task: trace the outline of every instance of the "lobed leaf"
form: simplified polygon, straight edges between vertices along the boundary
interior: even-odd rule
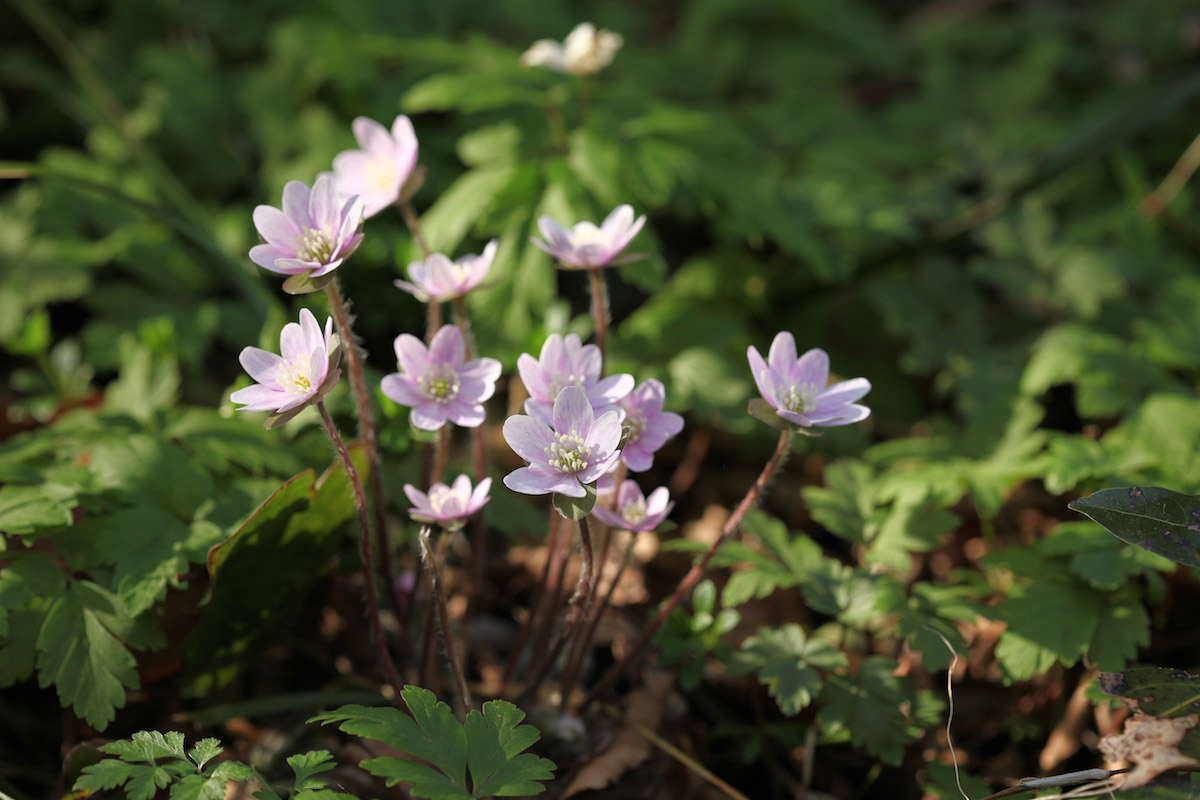
[[[547,759],[523,752],[540,739],[540,734],[534,726],[520,724],[526,715],[513,704],[502,700],[494,700],[483,704],[483,714],[473,711],[468,714],[464,724],[467,746],[467,758],[471,776],[474,797],[503,796],[528,796],[542,792],[546,788],[539,782],[553,779],[554,764]]]

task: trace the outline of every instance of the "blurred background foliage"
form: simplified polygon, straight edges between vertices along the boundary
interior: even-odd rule
[[[255,419],[229,418],[228,390],[241,377],[235,354],[250,342],[270,347],[299,305],[248,260],[256,204],[276,204],[288,179],[309,182],[352,142],[351,119],[412,116],[429,180],[415,199],[431,247],[456,257],[500,238],[493,286],[470,297],[477,340],[509,368],[553,331],[590,332],[583,276],[560,272],[529,241],[541,213],[572,224],[627,202],[650,220],[634,247],[649,257],[612,272],[612,368],[666,381],[669,405],[719,441],[708,470],[756,469],[772,435],[743,411],[753,389],[744,353],[788,329],[802,347],[825,347],[840,374],[871,379],[871,422],[805,443],[813,458],[777,487],[775,514],[819,537],[839,562],[792,561],[725,602],[729,606],[799,585],[843,649],[855,649],[853,633],[905,642],[942,668],[949,654],[923,630],[929,620],[962,649],[957,623],[979,614],[1008,624],[992,659],[979,664],[978,680],[1010,683],[1082,664],[1121,668],[1169,624],[1159,609],[1195,594],[1188,581],[1163,582],[1164,563],[1126,556],[1092,525],[1064,526],[1067,495],[1142,481],[1200,493],[1200,234],[1189,184],[1161,211],[1145,202],[1200,130],[1200,4],[1194,0],[998,2],[954,0],[633,0],[613,2],[318,0],[183,3],[166,0],[7,0],[0,11],[0,330],[7,490],[51,476],[99,510],[102,488],[125,487],[128,508],[144,475],[97,486],[72,471],[71,459],[108,435],[145,434],[161,448],[187,447],[213,479],[216,509],[187,504],[184,522],[231,526],[283,477],[328,464],[327,451],[303,424],[289,428],[296,447],[272,456]],[[424,308],[390,284],[418,254],[400,218],[371,219],[364,244],[340,274],[376,377],[393,369],[391,339],[424,328]],[[519,67],[518,55],[537,38],[561,38],[582,19],[621,33],[626,41],[611,67],[587,80]],[[402,411],[385,403],[390,482],[396,489],[416,472]],[[918,719],[882,723],[886,742],[842,734],[894,763]],[[678,620],[675,652],[702,656],[714,648],[713,628]],[[42,503],[56,522],[70,502],[58,494]],[[1094,622],[1063,636],[1061,622],[1084,614]],[[169,580],[161,574],[139,597],[159,597]],[[767,551],[788,533],[758,533]],[[210,533],[179,533],[196,550]],[[348,420],[349,402],[338,394],[334,410]],[[523,532],[518,508],[505,527]],[[698,517],[705,499],[680,506]]]

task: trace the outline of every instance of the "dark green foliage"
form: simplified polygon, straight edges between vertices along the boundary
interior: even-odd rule
[[[1072,501],[1071,508],[1094,519],[1120,539],[1187,566],[1200,566],[1200,499],[1157,487],[1149,486],[1106,489],[1090,496]]]
[[[401,695],[411,717],[394,708],[371,708],[352,704],[312,718],[311,722],[338,723],[343,732],[379,741],[428,763],[393,757],[373,758],[361,763],[364,769],[386,780],[389,786],[402,782],[412,782],[411,793],[417,797],[450,800],[496,796],[527,796],[545,791],[542,782],[553,778],[554,763],[524,751],[537,742],[541,735],[530,725],[520,724],[526,715],[509,702],[497,700],[484,703],[482,713],[472,710],[461,724],[447,705],[437,701],[431,691],[407,685]]]

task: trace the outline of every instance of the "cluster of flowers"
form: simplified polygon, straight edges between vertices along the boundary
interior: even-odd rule
[[[506,441],[528,464],[506,475],[503,483],[515,492],[585,497],[589,485],[617,495],[614,511],[598,506],[594,512],[605,523],[635,531],[652,531],[672,508],[666,488],[659,487],[646,498],[634,480],[614,486],[618,464],[633,473],[651,469],[655,452],[683,429],[683,418],[664,409],[665,388],[653,378],[638,385],[630,374],[602,376],[602,351],[574,335],[550,335],[537,357],[521,354],[517,369],[529,395],[522,414],[511,416],[502,427]],[[389,130],[375,121],[358,117],[352,127],[360,148],[336,156],[332,172],[320,175],[312,187],[295,180],[284,188],[282,208],[260,205],[252,216],[263,243],[250,250],[250,259],[268,270],[290,276],[295,293],[321,289],[362,241],[364,220],[411,195],[417,175],[417,142],[410,120],[400,115]],[[409,408],[411,425],[432,432],[448,423],[473,428],[485,422],[484,403],[492,397],[502,365],[490,357],[467,359],[467,345],[458,326],[445,324],[427,342],[403,332],[393,342],[399,371],[382,378],[381,389],[387,397]],[[272,411],[268,426],[280,425],[308,406],[320,403],[339,378],[339,344],[330,318],[322,328],[306,308],[298,321],[282,328],[279,355],[247,346],[239,361],[256,383],[231,394],[244,411]],[[794,338],[786,331],[776,337],[765,360],[753,346],[747,351],[751,370],[765,401],[786,424],[803,428],[847,424],[866,418],[870,410],[854,403],[871,389],[865,378],[844,381],[828,388],[829,360],[822,350],[811,350],[798,358]],[[569,229],[545,216],[537,223],[544,238],[531,240],[567,269],[598,269],[637,258],[623,253],[647,220],[622,204],[598,226],[584,221]],[[493,240],[482,253],[453,260],[439,253],[408,266],[408,280],[395,285],[426,302],[449,302],[483,285],[499,244]],[[490,478],[473,487],[465,475],[448,485],[437,483],[426,492],[406,485],[413,518],[455,529],[488,501]]]

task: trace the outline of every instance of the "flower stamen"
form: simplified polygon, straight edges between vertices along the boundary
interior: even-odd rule
[[[543,450],[547,458],[549,467],[561,473],[570,474],[581,472],[587,468],[591,450],[586,444],[584,439],[574,433],[557,435],[557,440]]]

